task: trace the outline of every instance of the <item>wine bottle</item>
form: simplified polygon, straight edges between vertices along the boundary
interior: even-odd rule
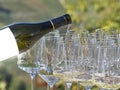
[[[67,25],[72,23],[71,18],[69,14],[65,14],[65,15],[60,16],[44,22],[22,22],[11,24],[0,29],[0,43],[1,41],[0,46],[0,60],[3,59],[5,59],[14,55],[16,55],[24,51],[25,51],[35,44],[36,42],[37,41],[43,36],[48,33],[62,26]],[[13,53],[15,54],[12,54]]]

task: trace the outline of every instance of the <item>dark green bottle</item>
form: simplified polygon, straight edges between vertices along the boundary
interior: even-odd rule
[[[71,18],[69,14],[64,14],[66,15],[63,15],[59,17],[43,22],[33,23],[17,23],[6,26],[9,27],[12,32],[14,35],[17,42],[18,46],[20,52],[24,51],[31,47],[35,42],[41,38],[41,37],[57,28],[58,28],[65,25],[71,24]]]

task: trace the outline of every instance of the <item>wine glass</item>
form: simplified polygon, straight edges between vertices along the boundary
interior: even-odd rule
[[[71,31],[67,31],[67,33],[63,35],[61,35],[63,39],[61,41],[59,44],[59,51],[57,52],[60,52],[56,55],[58,55],[56,59],[57,59],[55,64],[53,73],[58,77],[62,79],[66,84],[67,88],[66,86],[66,89],[70,89],[71,86],[73,81],[75,81],[74,75],[78,74],[78,71],[77,73],[75,68],[76,64],[78,64],[79,51],[80,43],[79,35],[75,34],[74,31],[70,30]]]
[[[40,64],[38,64],[40,68],[41,69],[37,72],[40,77],[47,82],[50,87],[50,89],[52,89],[54,85],[59,79],[60,78],[55,77],[53,74],[53,69],[54,71],[53,67],[54,69],[53,63],[56,63],[52,61],[54,60],[52,59],[56,59],[57,54],[57,50],[59,38],[59,37],[60,36],[53,33],[49,33],[51,34],[47,35],[40,40],[44,41],[43,45],[42,46],[42,47],[38,48],[36,50],[41,53],[37,54],[40,55],[41,58],[38,59],[38,63]],[[38,47],[42,45],[41,44],[40,42],[38,45]],[[41,49],[41,48],[42,48],[42,52]]]
[[[104,36],[102,45],[100,46],[99,55],[98,59],[96,61],[98,62],[99,60],[99,63],[96,63],[96,66],[98,66],[98,70],[97,68],[94,73],[95,80],[95,84],[102,88],[109,89],[115,89],[120,88],[120,80],[119,73],[120,75],[119,70],[119,45],[117,41],[119,41],[118,38],[119,40],[118,36],[115,40],[114,37],[110,34],[105,35],[107,34],[104,35]]]
[[[72,61],[73,61],[74,64],[72,65],[74,66],[73,71],[73,77],[76,81],[84,86],[85,86],[86,89],[90,89],[92,85],[91,82],[92,84],[92,78],[93,66],[92,59],[94,58],[92,54],[94,54],[92,50],[93,46],[90,42],[89,40],[90,36],[88,38],[88,36],[87,32],[83,32],[83,33],[79,35],[79,38],[74,38],[73,41],[77,40],[77,42],[75,42],[74,47],[72,51],[76,52],[75,53],[75,54],[71,56],[74,57]]]
[[[29,49],[25,52],[22,53],[18,55],[18,59],[17,63],[18,67],[19,68],[26,72],[30,75],[31,79],[31,86],[32,84],[31,89],[34,90],[34,86],[33,81],[36,74],[39,69],[37,62],[34,55],[34,49],[32,48],[30,49]]]
[[[72,81],[72,71],[71,73],[72,69],[72,63],[71,65],[72,62],[71,61],[67,59],[66,55],[65,46],[62,40],[59,44],[59,49],[58,47],[59,52],[58,50],[59,53],[57,54],[56,61],[54,58],[54,65],[53,63],[54,67],[53,74],[57,77],[61,79],[65,82],[67,87],[66,86],[66,90],[67,88],[70,89],[73,79]]]

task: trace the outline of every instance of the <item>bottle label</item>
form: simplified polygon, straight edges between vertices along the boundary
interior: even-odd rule
[[[6,28],[2,30],[0,30],[0,61],[6,60],[7,59],[18,54],[19,54],[19,52],[18,48],[17,43],[13,34],[10,29],[11,28]]]

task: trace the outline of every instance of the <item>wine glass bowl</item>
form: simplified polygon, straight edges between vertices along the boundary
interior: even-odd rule
[[[40,68],[38,72],[37,72],[40,77],[47,82],[51,89],[52,89],[54,85],[59,79],[60,78],[55,77],[55,75],[53,73],[54,69],[54,65],[53,65],[55,62],[54,58],[55,59],[56,59],[58,47],[59,37],[57,34],[59,32],[52,32],[50,33],[41,39],[41,41],[39,42],[37,46],[41,48],[37,48],[36,50],[39,52],[38,55],[41,55],[39,56],[43,58],[39,58],[38,61],[39,64],[38,64]],[[44,42],[42,44],[45,44],[41,47],[41,45],[41,43],[40,42]],[[41,49],[42,48],[42,51]]]
[[[18,61],[17,62],[18,68],[19,68],[24,71],[28,73],[30,75],[31,79],[32,86],[32,90],[34,90],[33,83],[34,77],[36,76],[37,72],[39,69],[38,64],[36,60],[34,55],[34,51],[32,47],[31,49],[27,50],[27,51],[22,53],[17,56],[18,57]]]
[[[119,64],[118,66],[119,60],[119,45],[118,43],[119,39],[119,35],[117,34],[113,34],[115,35],[108,33],[104,33],[104,35],[102,34],[103,35],[102,38],[99,38],[101,42],[99,42],[99,48],[97,45],[98,50],[97,59],[96,57],[94,68],[97,68],[95,69],[94,70],[94,80],[93,84],[95,84],[99,86],[101,88],[112,89],[116,89],[120,88],[120,79],[119,74],[120,76],[119,69]],[[102,33],[97,33],[100,34]],[[98,44],[98,41],[97,42]]]

